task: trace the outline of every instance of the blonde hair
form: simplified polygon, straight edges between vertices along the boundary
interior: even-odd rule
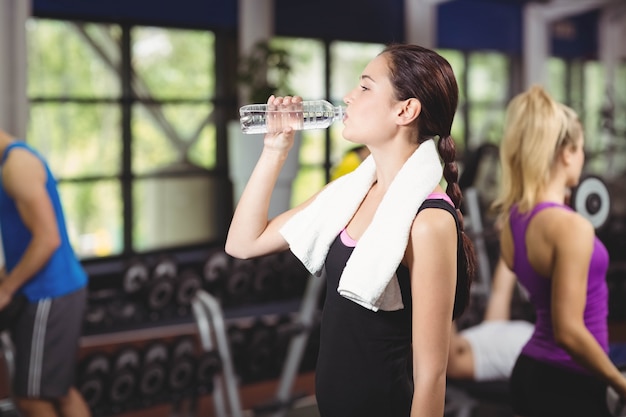
[[[553,100],[548,93],[538,86],[533,86],[529,90],[514,97],[506,109],[504,134],[500,149],[500,157],[502,169],[502,179],[499,195],[493,205],[506,221],[512,206],[516,205],[520,213],[528,212],[536,205],[539,194],[543,191],[550,178],[551,169],[558,153],[567,146],[577,146],[582,134],[582,127],[575,111],[568,107]]]

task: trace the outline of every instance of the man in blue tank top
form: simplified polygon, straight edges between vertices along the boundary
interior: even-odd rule
[[[0,310],[5,308],[14,297],[23,296],[28,301],[10,327],[11,336],[15,349],[15,366],[13,389],[17,407],[24,417],[71,416],[90,416],[90,411],[78,390],[73,387],[79,340],[87,294],[87,276],[69,244],[63,212],[55,180],[44,158],[28,145],[0,130],[0,225],[5,263],[0,275]]]

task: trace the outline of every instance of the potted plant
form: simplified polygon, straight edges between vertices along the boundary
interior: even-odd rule
[[[290,53],[287,49],[273,45],[267,40],[263,40],[256,43],[247,54],[241,57],[239,61],[237,79],[242,93],[241,97],[245,97],[245,103],[265,103],[270,95],[286,95],[289,91],[288,79],[292,69]],[[263,148],[263,135],[247,134],[242,133],[239,121],[229,124],[229,161],[231,180],[233,184],[233,197],[236,204]],[[270,217],[276,215],[290,207],[292,182],[297,173],[299,165],[299,152],[301,140],[300,132],[296,132],[294,145],[282,170],[273,193],[269,213]]]
[[[271,45],[269,41],[263,40],[256,43],[250,50],[248,54],[241,57],[239,62],[237,79],[250,103],[264,103],[271,94],[285,94],[289,91],[288,78],[292,69],[289,51],[284,48]]]

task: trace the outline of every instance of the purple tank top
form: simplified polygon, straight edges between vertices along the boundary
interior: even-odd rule
[[[574,361],[568,353],[556,344],[554,339],[551,315],[551,280],[536,273],[528,260],[525,238],[528,225],[533,217],[543,209],[551,207],[559,207],[565,210],[573,210],[569,207],[558,203],[544,202],[537,205],[528,213],[520,214],[515,207],[511,210],[510,223],[514,245],[514,265],[513,269],[521,283],[529,293],[530,300],[535,308],[536,314],[535,330],[531,338],[523,348],[522,353],[530,357],[578,372],[589,373],[586,369]],[[587,328],[606,352],[608,352],[608,288],[606,282],[606,274],[609,263],[609,257],[607,249],[596,236],[588,273],[588,281],[584,321]]]

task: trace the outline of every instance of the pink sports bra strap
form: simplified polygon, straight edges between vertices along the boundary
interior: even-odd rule
[[[454,204],[451,199],[447,194],[443,193],[432,192],[427,198],[428,199],[442,199],[446,201],[453,206],[454,206]]]

